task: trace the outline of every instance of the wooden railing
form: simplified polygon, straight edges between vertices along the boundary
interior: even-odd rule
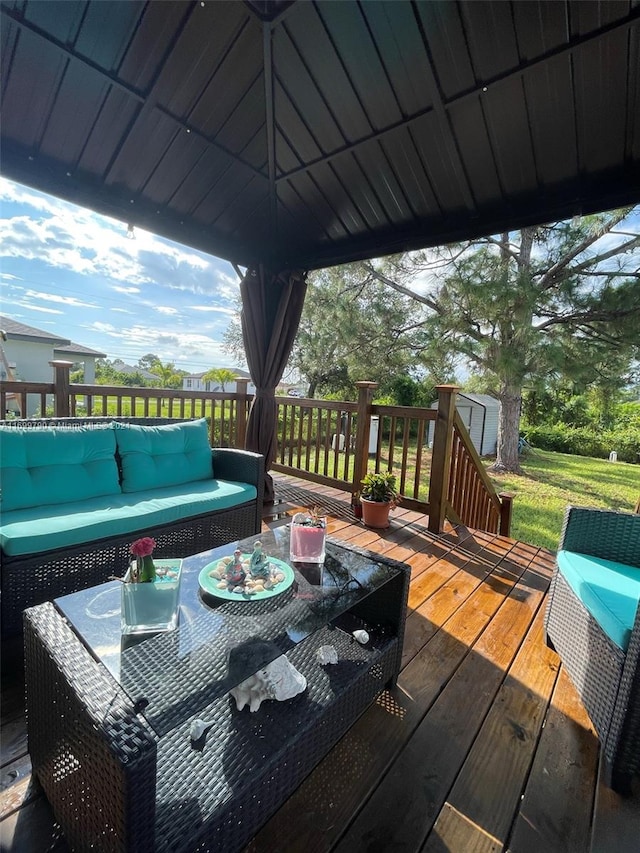
[[[426,514],[430,531],[441,533],[446,519],[472,527],[508,535],[511,515],[511,495],[497,495],[454,405],[456,386],[438,386],[438,409],[379,405],[371,402],[377,383],[359,382],[357,402],[316,400],[276,396],[278,452],[272,470],[357,493],[367,470],[396,472],[403,506]],[[248,410],[252,398],[247,395],[247,380],[238,380],[236,393],[211,392],[69,384],[70,362],[52,362],[55,377],[53,383],[0,382],[0,407],[4,414],[11,394],[19,401],[21,410],[26,413],[30,395],[36,395],[40,417],[119,416],[209,418],[211,443],[220,446],[244,447]]]
[[[448,487],[448,507],[447,516],[456,523],[462,523],[470,527],[492,532],[510,531],[512,504],[512,495],[508,493],[496,493],[457,411],[454,418],[452,458]]]
[[[280,397],[276,398],[278,414],[278,456],[272,468],[277,471],[303,477],[312,481],[354,492],[359,491],[360,482],[368,470],[387,470],[397,472],[399,489],[403,496],[403,505],[428,514],[429,506],[427,501],[430,461],[428,443],[429,423],[435,422],[436,414],[432,409],[378,405],[371,402],[372,391],[377,387],[375,383],[360,382],[358,403]]]
[[[117,416],[162,417],[185,419],[204,417],[208,418],[211,442],[217,446],[244,447],[248,409],[252,398],[247,395],[247,379],[237,379],[237,392],[231,393],[152,388],[75,384],[68,382],[71,362],[53,361],[54,379],[53,383],[40,383],[16,381],[0,383],[0,411],[7,417],[8,399],[17,402],[20,412],[29,412],[36,408],[35,414],[40,417],[101,417]]]
[[[339,402],[287,397],[276,397],[278,428],[277,437],[278,453],[272,469],[283,473],[287,473],[329,486],[350,490],[353,482],[354,472],[357,403]]]

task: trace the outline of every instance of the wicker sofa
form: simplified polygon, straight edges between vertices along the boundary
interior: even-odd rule
[[[632,778],[640,769],[640,515],[598,509],[569,506],[566,513],[548,600],[545,622],[547,644],[556,650],[577,690],[597,733],[605,759],[606,781],[620,794],[630,794]]]
[[[156,538],[155,557],[182,557],[256,534],[261,528],[265,459],[259,454],[228,448],[210,448],[206,420],[178,421],[162,418],[76,418],[10,422],[0,427],[0,442],[3,490],[0,529],[2,637],[20,635],[24,608],[107,581],[112,575],[123,575],[130,559],[129,546],[140,535]]]

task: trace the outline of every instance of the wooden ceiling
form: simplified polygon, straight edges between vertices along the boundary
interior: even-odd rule
[[[313,268],[432,245],[640,201],[640,5],[634,0],[518,0],[514,2],[373,0],[224,1],[3,0],[1,7],[2,93],[1,168],[8,177],[239,264]]]

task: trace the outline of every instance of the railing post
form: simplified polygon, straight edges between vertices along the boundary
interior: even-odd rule
[[[441,385],[436,387],[438,394],[438,406],[435,424],[431,464],[429,492],[429,513],[428,528],[432,533],[442,533],[446,515],[446,511],[453,439],[453,427],[455,408],[455,395],[460,387],[453,385]]]
[[[378,386],[378,382],[360,381],[355,383],[358,389],[357,414],[354,457],[354,464],[352,490],[354,493],[360,491],[361,483],[368,469],[368,453],[373,392]]]
[[[70,370],[74,362],[59,360],[55,360],[48,363],[54,368],[54,411],[55,417],[69,417],[70,413],[69,399],[70,393]],[[41,415],[45,417],[46,413]]]
[[[504,536],[509,537],[510,533],[512,514],[512,510],[514,493],[501,492],[497,494],[501,501],[501,505],[499,527],[499,533]]]
[[[243,449],[245,445],[247,420],[246,401],[248,382],[247,378],[236,378],[236,448]]]

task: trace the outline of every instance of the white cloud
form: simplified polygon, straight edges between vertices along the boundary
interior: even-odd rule
[[[164,266],[166,287],[177,277],[186,278],[208,272],[213,282],[216,259],[209,259],[193,250],[172,243],[140,229],[136,230],[136,240],[127,239],[125,225],[85,209],[57,200],[52,203],[33,204],[39,214],[38,218],[21,215],[6,217],[0,221],[0,256],[38,260],[56,268],[69,270],[78,274],[101,276],[126,283],[127,292],[135,292],[135,286],[147,283],[159,283],[154,273]],[[13,193],[11,200],[32,204],[32,194]]]
[[[32,303],[22,300],[8,300],[4,299],[2,303],[7,304],[14,305],[21,308],[48,314],[62,315],[65,313],[61,310],[47,308],[43,306],[35,305]]]
[[[236,313],[235,309],[226,307],[221,305],[192,305],[187,309],[191,311],[217,313],[229,316],[235,315]]]
[[[38,325],[38,314],[52,314],[51,327],[57,333],[107,353],[109,358],[119,357],[133,363],[150,351],[184,369],[201,370],[230,363],[220,340],[230,316],[234,315],[240,284],[227,262],[156,236],[136,226],[134,240],[126,239],[127,225],[0,178],[0,197],[4,202],[0,219],[0,246],[6,295],[4,302],[25,313],[24,321]]]
[[[58,303],[71,307],[75,307],[98,308],[99,306],[91,303],[83,302],[73,297],[61,296],[61,295],[35,291],[31,290],[25,290],[25,298],[34,299]]]

